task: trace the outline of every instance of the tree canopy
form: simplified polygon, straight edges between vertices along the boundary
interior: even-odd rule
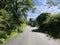
[[[45,33],[46,33],[52,37],[56,38],[60,38],[60,13],[52,15],[53,14],[47,13],[43,13],[41,14],[37,17],[38,27],[39,25],[39,30],[40,30]]]
[[[19,31],[22,24],[27,22],[27,11],[31,9],[32,10],[34,5],[33,0],[0,0],[0,33],[1,31],[0,35],[0,39],[2,38],[5,40],[6,39],[10,36],[12,32],[17,31],[18,32]],[[0,40],[0,44],[2,41]],[[17,29],[17,30],[16,31],[16,29]]]
[[[49,4],[49,6],[58,6],[60,8],[59,4],[60,6],[60,0],[47,0],[47,4]]]

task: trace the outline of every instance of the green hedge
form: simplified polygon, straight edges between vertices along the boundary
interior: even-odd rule
[[[14,21],[15,18],[13,14],[11,14],[4,9],[1,9],[0,12],[0,43],[6,42],[5,41],[6,39],[11,38],[17,35],[18,33],[18,29],[20,32],[26,28],[26,23],[23,21],[21,21],[25,19],[19,16],[19,18],[15,20]],[[22,18],[22,19],[21,20],[21,18]]]
[[[42,30],[42,32],[48,33],[47,34],[51,35],[52,37],[54,37],[54,38],[60,38],[60,14],[51,15],[52,14],[48,15],[48,13],[43,13],[37,17],[37,21],[39,26],[39,29]],[[44,16],[45,15],[45,16]],[[44,17],[44,18],[43,18]]]

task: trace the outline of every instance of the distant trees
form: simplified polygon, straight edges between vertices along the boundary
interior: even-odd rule
[[[37,23],[35,19],[31,18],[29,20],[29,25],[33,27],[35,27]]]
[[[29,25],[31,25],[33,21],[33,18],[30,18],[29,21]]]
[[[42,15],[40,15],[37,17],[37,21],[39,26],[39,29],[42,30],[42,32],[48,33],[49,35],[53,36],[54,38],[60,38],[60,24],[59,23],[60,23],[60,14],[51,15],[50,13],[43,13]],[[44,16],[45,18],[43,18]],[[44,14],[44,15],[43,15]],[[45,14],[46,14],[46,15]],[[44,15],[45,15],[45,16]],[[41,17],[42,16],[42,17]]]

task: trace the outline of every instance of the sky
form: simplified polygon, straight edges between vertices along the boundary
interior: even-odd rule
[[[58,9],[58,6],[60,6],[60,5],[55,6],[50,6],[52,7],[48,8],[49,6],[50,5],[46,4],[47,0],[34,0],[35,7],[34,5],[35,9],[36,8],[34,13],[31,12],[33,11],[29,11],[28,14],[28,19],[33,18],[34,19],[40,14],[44,12],[49,12],[53,14],[55,14],[59,12],[60,12],[60,9]],[[58,0],[53,0],[56,2]]]

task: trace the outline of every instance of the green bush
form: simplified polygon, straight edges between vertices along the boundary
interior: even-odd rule
[[[0,44],[5,43],[5,39],[1,38],[0,40]]]
[[[48,34],[49,34],[55,38],[60,38],[60,23],[59,25],[60,21],[60,15],[59,14],[55,14],[57,15],[52,16],[45,21],[45,24],[48,24],[46,25],[47,27],[45,28],[48,28]]]
[[[39,27],[40,30],[41,28],[42,32],[43,32],[47,33],[53,37],[56,38],[60,38],[60,14],[50,15],[48,17],[48,14],[46,13],[47,16],[43,16],[46,14],[42,15],[44,14],[42,14],[38,16],[37,20]]]
[[[13,14],[11,14],[4,9],[1,9],[0,12],[0,35],[1,43],[3,41],[2,38],[6,40],[7,39],[11,37],[13,37],[18,34],[18,29],[20,32],[26,28],[26,23],[25,25],[26,21],[25,18],[20,17],[20,16],[16,19],[15,20],[16,16],[15,18]],[[16,35],[13,34],[14,32],[15,34]]]
[[[44,25],[44,20],[45,22],[47,18],[50,17],[51,14],[49,13],[42,13],[37,17],[36,21],[37,20],[38,25],[40,29],[44,27],[45,23]]]
[[[26,29],[27,25],[28,24],[22,23],[24,24],[21,24],[18,30],[18,32],[22,32]]]

